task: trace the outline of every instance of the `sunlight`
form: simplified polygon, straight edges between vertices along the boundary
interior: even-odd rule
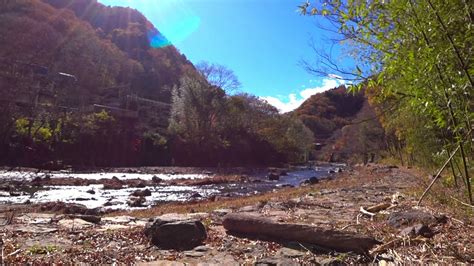
[[[192,9],[190,5],[181,0],[144,1],[118,0],[104,0],[99,1],[105,5],[131,7],[142,11],[145,15],[154,25],[159,31],[155,29],[151,30],[148,34],[150,45],[155,48],[161,48],[173,44],[175,45],[180,43],[187,39],[190,35],[197,31],[201,23],[201,19]]]

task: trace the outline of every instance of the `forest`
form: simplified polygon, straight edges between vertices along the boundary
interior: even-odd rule
[[[245,94],[229,94],[225,91],[238,87],[239,83],[232,71],[222,66],[205,62],[195,67],[139,12],[129,8],[107,7],[94,0],[57,1],[53,0],[22,0],[18,1],[3,1],[0,16],[0,88],[2,95],[0,134],[0,162],[4,164],[56,168],[66,165],[81,167],[158,165],[198,165],[202,166],[233,165],[273,165],[307,160],[313,143],[312,133],[294,115],[280,115],[276,109],[254,96]]]

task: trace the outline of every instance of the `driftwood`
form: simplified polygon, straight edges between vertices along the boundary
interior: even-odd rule
[[[312,244],[344,252],[352,251],[360,253],[365,253],[380,242],[371,237],[365,236],[350,232],[327,229],[304,224],[280,223],[264,217],[249,214],[233,213],[225,216],[223,223],[225,229],[230,233],[239,234],[253,238],[270,239],[280,241],[289,241]]]

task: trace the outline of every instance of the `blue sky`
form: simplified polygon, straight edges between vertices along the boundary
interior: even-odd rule
[[[341,81],[325,77],[317,77],[307,73],[298,63],[303,59],[311,61],[315,56],[308,43],[312,38],[318,48],[330,48],[328,33],[319,29],[316,25],[318,18],[302,16],[297,12],[297,7],[304,0],[99,0],[102,4],[109,5],[128,6],[136,9],[143,13],[155,26],[168,39],[190,60],[195,64],[203,60],[224,65],[235,72],[242,84],[241,91],[250,93],[263,98],[283,112],[289,111],[299,106],[303,100],[313,94],[339,85]]]

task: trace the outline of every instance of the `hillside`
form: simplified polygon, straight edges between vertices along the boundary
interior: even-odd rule
[[[296,118],[279,115],[276,109],[254,96],[245,94],[227,95],[223,86],[212,82],[196,68],[139,12],[129,8],[107,7],[94,0],[22,0],[5,3],[0,11],[0,32],[0,92],[4,95],[0,119],[0,164],[29,166],[60,169],[70,166],[88,169],[92,167],[177,165],[188,166],[262,166],[306,161],[313,139],[312,133]],[[218,66],[210,74],[225,74],[239,83],[232,71]]]
[[[313,133],[316,139],[316,146],[315,157],[320,160],[362,162],[373,161],[383,145],[384,136],[384,132],[376,116],[373,106],[370,105],[363,89],[360,93],[353,94],[349,93],[344,85],[325,92],[316,94],[312,96],[302,104],[299,108],[295,110],[296,114]]]
[[[9,158],[9,163],[44,161],[49,147],[32,143],[41,140],[70,143],[59,149],[66,155],[72,150],[80,151],[74,158],[61,158],[67,161],[80,161],[86,165],[88,158],[100,158],[102,164],[113,162],[124,165],[142,161],[153,163],[169,163],[170,157],[165,151],[150,157],[149,153],[166,150],[159,140],[166,137],[171,103],[171,90],[185,73],[198,76],[194,66],[169,43],[140,12],[129,8],[107,7],[94,0],[53,1],[23,0],[8,2],[2,5],[0,12],[0,89],[2,96],[2,129],[1,133],[2,158]],[[11,131],[20,128],[30,136],[39,135],[28,140],[21,136],[10,136]],[[56,136],[54,127],[69,128],[68,133]],[[108,115],[101,117],[83,114],[105,110]],[[101,143],[97,140],[91,140],[91,134],[101,140],[106,135],[110,143]],[[35,150],[34,155],[28,155],[26,148]],[[26,119],[20,124],[18,118]]]

